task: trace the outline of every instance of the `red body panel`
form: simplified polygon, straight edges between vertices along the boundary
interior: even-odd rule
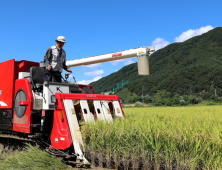
[[[32,128],[31,127],[32,120],[31,119],[31,112],[33,109],[33,98],[32,91],[30,85],[30,83],[28,79],[19,79],[15,81],[15,93],[14,97],[19,89],[23,89],[25,92],[27,97],[27,101],[23,101],[27,106],[26,111],[23,117],[19,118],[16,115],[14,110],[13,112],[13,130],[18,132],[31,133]]]
[[[15,68],[16,77],[15,77],[17,80],[18,76],[18,72],[29,72],[29,68],[33,66],[38,67],[39,67],[39,63],[31,61],[28,61],[22,60],[20,61],[15,61],[16,69]]]
[[[0,63],[0,109],[9,109],[13,108],[14,90],[15,84],[15,80],[19,78],[18,77],[19,72],[27,72],[30,67],[33,66],[39,66],[39,63],[28,61],[16,61],[13,59],[11,60],[10,60]]]
[[[14,73],[15,63],[14,59],[8,61],[0,63],[0,87],[1,93],[0,98],[0,102],[4,102],[0,104],[0,109],[11,109],[13,107],[13,103],[14,85]],[[3,104],[4,103],[6,104]]]
[[[59,108],[61,109],[55,109],[54,112],[53,128],[52,130],[50,140],[51,138],[51,145],[57,149],[61,149],[64,150],[68,148],[72,145],[72,140],[69,128],[68,122],[66,117],[64,105],[62,100],[59,100],[58,102],[61,107]],[[63,116],[63,120],[60,119],[59,112],[60,112],[62,111]]]

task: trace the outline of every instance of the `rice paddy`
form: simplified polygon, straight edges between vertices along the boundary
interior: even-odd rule
[[[116,120],[112,123],[98,122],[94,124],[85,124],[82,128],[85,145],[92,162],[96,165],[110,168],[121,169],[206,169],[222,169],[222,106],[203,106],[199,107],[161,107],[139,108],[124,108],[125,118],[124,120]]]

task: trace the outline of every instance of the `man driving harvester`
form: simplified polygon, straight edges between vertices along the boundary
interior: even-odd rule
[[[64,68],[65,71],[72,73],[72,70],[68,69],[66,65],[66,54],[64,49],[62,49],[62,48],[66,42],[64,36],[58,36],[56,40],[55,40],[57,44],[55,46],[51,46],[46,52],[45,56],[44,57],[44,63],[46,67],[45,71],[44,80],[45,81],[44,84],[46,84],[50,81],[55,82],[61,82],[61,74]]]

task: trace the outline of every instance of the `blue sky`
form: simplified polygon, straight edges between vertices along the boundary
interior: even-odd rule
[[[144,0],[114,0],[110,1],[102,0],[85,0],[80,1],[72,0],[40,0],[36,1],[24,0],[1,0],[0,11],[0,38],[1,36],[0,44],[1,52],[0,63],[13,58],[16,60],[29,60],[38,62],[42,61],[47,48],[55,44],[55,39],[60,35],[65,36],[68,43],[64,46],[67,56],[67,60],[72,60],[92,56],[125,50],[138,47],[155,45],[157,50],[171,43],[176,42],[181,42],[194,36],[199,35],[221,25],[221,20],[222,12],[221,8],[222,4],[222,0],[213,0],[209,1],[203,0],[158,0],[154,1]],[[131,63],[136,62],[136,57],[118,62],[110,62],[89,66],[81,66],[72,68],[73,74],[80,83],[88,83],[92,81],[108,75],[120,69],[124,66]]]

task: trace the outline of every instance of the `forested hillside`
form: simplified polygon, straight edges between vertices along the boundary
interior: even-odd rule
[[[222,88],[222,28],[218,27],[200,36],[194,37],[184,42],[171,44],[166,47],[155,52],[149,57],[150,65],[150,76],[138,76],[137,67],[137,63],[132,64],[124,67],[120,70],[91,84],[95,90],[96,93],[100,93],[108,90],[123,80],[128,80],[133,81],[117,91],[118,95],[131,95],[131,96],[145,94],[153,95],[157,92],[163,90],[173,95],[177,94],[181,95],[188,94],[197,94],[203,92],[208,92],[213,89],[219,93]]]

